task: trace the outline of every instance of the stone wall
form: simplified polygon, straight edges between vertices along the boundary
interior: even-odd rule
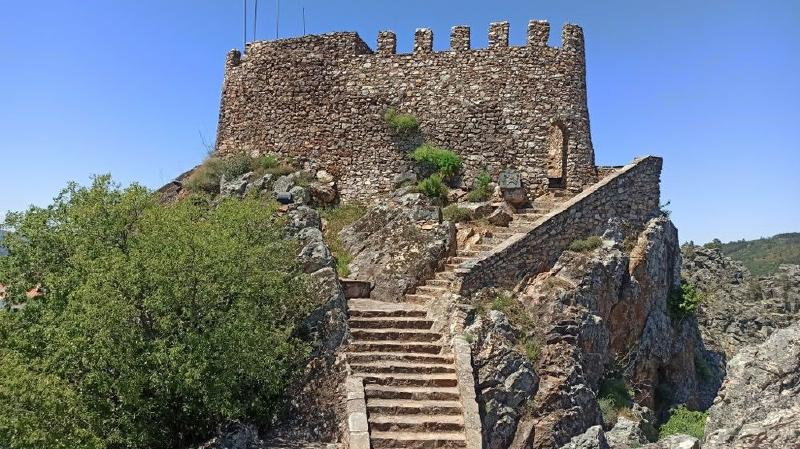
[[[538,225],[528,233],[512,236],[480,260],[463,264],[456,269],[461,281],[461,293],[465,295],[485,287],[513,287],[526,275],[539,273],[549,269],[572,241],[592,235],[601,234],[609,219],[615,217],[627,220],[634,225],[642,225],[659,212],[660,182],[662,158],[649,156],[639,159],[615,172],[566,202],[560,207],[541,219]]]
[[[417,30],[412,54],[396,54],[397,37],[391,32],[380,32],[375,53],[356,33],[337,33],[247,44],[245,56],[234,50],[228,54],[221,104],[216,147],[220,155],[244,151],[253,154],[273,153],[296,160],[311,168],[324,169],[338,176],[343,199],[372,200],[392,190],[391,179],[411,166],[406,153],[425,140],[460,153],[465,163],[463,180],[468,186],[480,171],[487,168],[495,177],[505,168],[521,170],[523,182],[532,194],[546,190],[551,129],[557,127],[564,131],[566,147],[564,169],[567,187],[576,191],[597,181],[586,97],[584,44],[582,28],[566,24],[562,31],[562,47],[548,47],[549,23],[530,21],[526,46],[508,46],[508,22],[491,24],[488,49],[471,49],[469,27],[453,27],[449,51],[433,52],[433,35],[430,29]],[[393,135],[383,118],[389,107],[418,117],[421,126],[418,135],[402,138]]]

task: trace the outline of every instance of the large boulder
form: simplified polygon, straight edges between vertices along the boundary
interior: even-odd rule
[[[709,449],[735,448],[740,449],[797,448],[800,441],[800,322],[789,327],[775,332],[762,344],[742,348],[728,363],[728,375],[713,405],[709,410],[704,448]]]
[[[371,295],[372,299],[384,301],[400,301],[406,293],[412,291],[422,280],[432,277],[445,258],[455,250],[455,225],[441,221],[441,211],[423,203],[420,197],[409,194],[402,197],[396,202],[383,203],[369,209],[363,217],[341,231],[339,236],[344,246],[353,257],[349,266],[352,279],[371,281],[374,286]]]

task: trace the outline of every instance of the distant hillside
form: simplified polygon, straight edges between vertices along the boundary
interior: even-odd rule
[[[705,245],[719,247],[724,254],[743,263],[754,275],[761,276],[773,273],[780,264],[800,264],[800,233],[787,233],[776,235],[772,237],[748,241],[744,240],[726,243],[715,242]]]

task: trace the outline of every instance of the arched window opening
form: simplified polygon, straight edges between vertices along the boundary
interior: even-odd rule
[[[548,136],[548,159],[547,174],[550,188],[562,188],[566,187],[566,174],[567,146],[568,140],[567,133],[563,125],[559,123],[555,123],[551,125]]]

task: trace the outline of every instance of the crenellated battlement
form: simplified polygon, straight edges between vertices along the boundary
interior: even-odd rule
[[[339,177],[341,192],[346,199],[369,200],[391,190],[391,176],[409,168],[406,152],[422,140],[453,149],[464,158],[466,184],[485,168],[495,176],[507,168],[520,170],[524,184],[532,192],[541,192],[554,183],[576,190],[594,182],[596,176],[586,102],[583,30],[579,26],[569,24],[562,27],[560,47],[549,46],[550,23],[534,19],[528,23],[526,45],[510,45],[508,21],[489,24],[487,48],[472,48],[472,29],[462,25],[451,27],[448,50],[434,50],[434,32],[426,27],[414,31],[412,52],[397,53],[398,37],[393,31],[379,31],[375,51],[355,32],[341,32],[248,43],[243,54],[235,50],[227,55],[217,140],[217,152],[275,153],[301,160],[312,167],[324,168]],[[390,107],[417,117],[421,124],[419,136],[407,141],[394,137],[384,122],[384,113]]]
[[[310,49],[316,47],[320,40],[339,42],[338,48],[352,50],[345,54],[357,55],[374,54],[378,56],[407,55],[425,55],[439,53],[464,53],[472,50],[479,51],[483,50],[500,51],[507,49],[523,49],[540,50],[546,47],[554,51],[565,50],[583,55],[584,48],[582,28],[576,25],[567,24],[562,27],[561,47],[549,47],[550,26],[549,22],[540,20],[530,20],[527,29],[527,42],[525,46],[509,46],[510,25],[507,21],[491,23],[488,30],[488,48],[473,48],[471,44],[471,28],[462,24],[451,28],[449,50],[438,52],[434,50],[434,34],[430,28],[418,28],[413,35],[413,49],[411,53],[397,53],[397,33],[388,30],[379,32],[377,38],[377,44],[374,52],[369,46],[356,32],[340,32],[267,41],[259,41],[248,43],[245,49],[245,58],[248,53],[267,47],[277,49],[301,48],[305,45]],[[238,50],[232,50],[229,54],[228,66],[234,67],[239,65],[243,57]],[[344,56],[340,52],[332,56]]]

